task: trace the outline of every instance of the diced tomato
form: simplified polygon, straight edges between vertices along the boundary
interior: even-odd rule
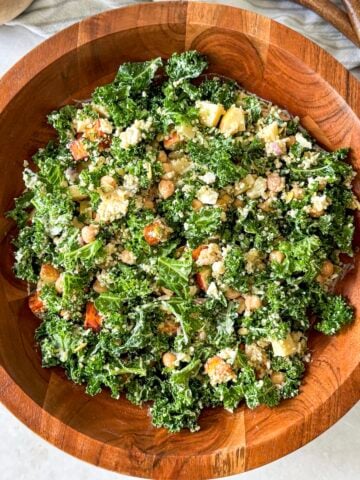
[[[75,161],[78,161],[88,157],[88,153],[82,141],[80,140],[75,140],[70,143],[70,148],[69,146],[72,155]]]
[[[37,316],[40,316],[44,311],[44,304],[42,300],[41,300],[38,292],[36,292],[30,296],[28,300],[29,307],[33,314]]]
[[[85,320],[84,325],[85,328],[90,328],[94,331],[97,332],[101,329],[102,323],[102,318],[97,310],[95,306],[92,302],[88,302],[86,306]]]
[[[165,149],[170,150],[172,150],[176,148],[176,147],[180,142],[180,138],[177,132],[175,130],[173,131],[172,131],[168,137],[164,139],[163,144]]]
[[[209,279],[211,275],[211,270],[209,267],[205,267],[195,274],[195,279],[196,283],[201,290],[206,291],[208,291],[207,290],[209,286]]]
[[[208,248],[208,246],[206,245],[201,245],[197,247],[197,248],[192,251],[192,258],[195,262],[199,257],[201,252],[202,251]]]

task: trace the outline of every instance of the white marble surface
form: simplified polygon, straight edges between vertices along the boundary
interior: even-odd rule
[[[269,465],[233,478],[244,480],[302,480],[311,478],[311,480],[355,480],[360,478],[360,402],[348,414],[329,430],[303,448]],[[129,479],[133,477],[119,475],[94,467],[70,456],[50,445],[29,430],[0,405],[0,480],[50,480],[104,480]],[[23,55],[43,40],[44,36],[33,32],[18,23],[0,27],[0,76]],[[252,2],[261,5],[267,2]],[[231,0],[225,3],[237,3]],[[246,2],[240,1],[243,7]]]

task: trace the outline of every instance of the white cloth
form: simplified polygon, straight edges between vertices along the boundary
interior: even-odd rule
[[[360,50],[332,26],[316,14],[311,11],[292,1],[282,0],[226,0],[218,2],[236,6],[263,14],[296,30],[320,45],[335,57],[348,69],[355,69],[360,66]],[[139,3],[139,1],[129,0],[35,0],[31,6],[19,17],[8,24],[12,26],[21,26],[45,38],[53,34],[69,25],[78,21],[85,17],[110,9],[133,3]],[[207,0],[216,4],[216,0]],[[340,0],[336,0],[336,3],[341,4]]]

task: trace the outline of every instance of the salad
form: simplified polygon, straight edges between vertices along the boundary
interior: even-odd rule
[[[72,381],[86,385],[86,392],[93,396],[107,386],[115,399],[122,393],[137,406],[149,401],[152,424],[176,432],[183,428],[198,430],[198,419],[203,407],[221,406],[232,412],[243,401],[250,409],[262,404],[272,407],[298,394],[306,364],[311,360],[306,341],[312,328],[331,336],[353,320],[353,309],[342,296],[333,293],[334,282],[344,273],[344,256],[352,257],[353,212],[359,206],[350,186],[355,173],[346,160],[348,150],[324,151],[288,112],[242,89],[235,82],[204,74],[208,61],[195,50],[173,55],[165,63],[159,58],[141,63],[123,63],[112,83],[96,88],[89,101],[52,112],[47,118],[59,137],[38,151],[22,172],[26,189],[9,214],[17,223],[15,274],[33,286],[29,307],[42,321],[36,332],[44,367],[62,366]]]

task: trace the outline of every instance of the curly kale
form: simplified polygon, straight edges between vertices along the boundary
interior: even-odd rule
[[[171,56],[166,65],[165,70],[171,81],[177,81],[196,78],[200,76],[202,72],[206,69],[208,64],[206,59],[198,52],[193,50],[177,54],[176,53]]]

